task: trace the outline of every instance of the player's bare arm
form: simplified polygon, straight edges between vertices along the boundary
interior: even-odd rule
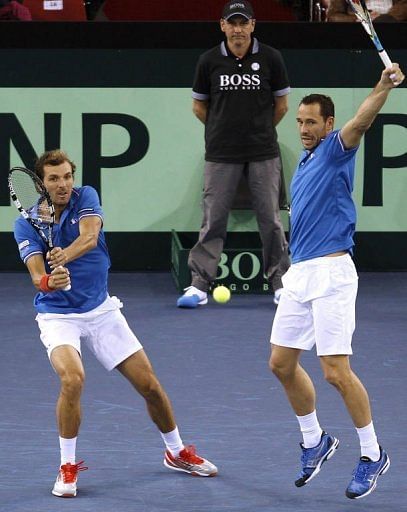
[[[97,246],[99,233],[102,226],[102,222],[99,216],[90,216],[81,219],[79,223],[79,229],[80,235],[72,244],[65,248],[57,247],[53,249],[47,255],[48,262],[51,268],[55,269],[59,266],[64,266],[68,263],[80,257]]]
[[[193,99],[193,101],[192,110],[195,116],[204,124],[206,123],[206,119],[208,106],[208,102],[206,101],[199,100]]]
[[[405,77],[400,69],[398,64],[394,63],[392,67],[383,70],[380,81],[366,99],[362,103],[354,117],[349,121],[345,125],[341,130],[341,137],[345,147],[349,149],[357,146],[364,134],[369,128],[384,104],[391,90],[403,82]]]
[[[275,96],[274,99],[274,113],[273,122],[274,126],[277,126],[278,124],[283,118],[288,111],[288,95],[283,95],[285,96]]]
[[[39,290],[41,290],[41,281],[46,272],[43,256],[38,254],[35,254],[28,259],[26,263],[28,269],[34,286]],[[52,271],[48,280],[48,287],[53,290],[61,290],[70,284],[69,271],[65,268],[59,266]]]

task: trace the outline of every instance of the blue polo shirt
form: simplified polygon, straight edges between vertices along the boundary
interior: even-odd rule
[[[103,230],[100,230],[97,246],[80,257],[67,264],[71,279],[71,291],[39,292],[34,299],[34,306],[39,313],[82,313],[92,310],[101,304],[107,298],[107,290],[108,270],[110,266],[110,260]],[[79,235],[79,223],[82,218],[89,216],[99,216],[103,221],[103,215],[97,191],[89,186],[85,186],[73,189],[70,201],[61,216],[59,223],[54,225],[53,236],[54,246],[64,248],[70,245]],[[45,257],[47,250],[46,244],[32,226],[21,217],[15,221],[14,234],[20,252],[20,256],[25,264],[32,255],[41,254]],[[46,269],[49,274],[51,270],[45,260]]]
[[[291,215],[290,248],[293,263],[311,259],[344,250],[352,253],[354,244],[353,238],[356,224],[356,210],[352,197],[354,179],[355,161],[357,148],[345,149],[338,130],[332,132],[312,151],[303,150],[291,184]]]

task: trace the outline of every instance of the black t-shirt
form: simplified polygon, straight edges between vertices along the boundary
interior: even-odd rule
[[[272,47],[260,43],[254,38],[247,54],[242,60],[230,53],[225,42],[201,55],[197,65],[194,81],[192,97],[197,100],[208,101],[208,109],[205,127],[206,161],[239,163],[264,160],[278,156],[277,136],[273,121],[274,96],[284,96],[290,92],[288,77],[285,65],[280,52]]]

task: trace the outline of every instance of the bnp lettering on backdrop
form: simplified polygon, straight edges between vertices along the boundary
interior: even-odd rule
[[[82,131],[82,166],[83,170],[82,177],[83,184],[90,185],[94,187],[102,198],[101,183],[101,169],[119,169],[135,164],[144,158],[148,151],[150,138],[149,131],[145,123],[137,117],[120,113],[83,113],[78,121]],[[43,113],[43,119],[37,124],[44,126],[44,148],[35,148],[30,139],[29,134],[24,128],[18,117],[13,113],[0,113],[0,162],[0,176],[7,176],[11,163],[11,145],[13,145],[24,166],[31,169],[39,153],[56,148],[65,147],[65,143],[62,139],[63,117],[61,113]],[[130,141],[127,149],[120,153],[108,156],[104,154],[102,143],[103,130],[109,125],[115,125],[122,129],[122,136],[126,134]],[[0,189],[0,206],[7,206],[11,203],[6,186]],[[78,162],[80,158],[75,158]]]
[[[102,198],[101,183],[102,169],[120,169],[134,164],[143,159],[149,150],[150,142],[149,129],[143,120],[128,114],[110,112],[108,113],[82,113],[78,119],[82,140],[82,182],[96,188]],[[401,143],[400,151],[390,156],[385,155],[385,130],[388,126],[407,128],[407,115],[403,113],[383,113],[378,115],[370,130],[365,134],[363,172],[363,195],[362,206],[384,206],[383,185],[385,174],[395,169],[405,169],[407,165],[407,155]],[[43,147],[37,147],[32,143],[30,131],[24,126],[24,119],[20,119],[15,113],[0,112],[0,176],[6,176],[11,166],[11,151],[13,147],[24,166],[31,168],[37,156],[45,150],[69,146],[69,141],[63,140],[63,113],[44,113],[37,119],[36,126],[43,126]],[[112,155],[106,155],[102,143],[102,135],[108,125],[118,126],[129,138],[129,146],[125,151]],[[260,82],[259,75],[247,73],[242,75],[237,74],[220,76],[219,87],[231,91],[242,89],[248,90],[259,87]],[[0,206],[9,206],[10,200],[6,187],[0,187]],[[80,162],[80,155],[76,159]]]
[[[363,197],[362,206],[383,206],[383,179],[384,169],[396,169],[407,168],[407,152],[404,151],[406,145],[402,143],[400,145],[401,152],[393,156],[385,156],[383,147],[385,138],[384,130],[387,125],[399,126],[407,128],[407,114],[398,113],[394,114],[383,113],[379,114],[369,130],[365,133],[364,152],[364,176]]]

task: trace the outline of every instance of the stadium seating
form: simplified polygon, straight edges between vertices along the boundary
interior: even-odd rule
[[[212,21],[219,20],[220,16],[225,0],[207,0],[199,2],[193,2],[185,0],[170,1],[166,0],[150,0],[147,2],[140,2],[133,0],[106,0],[103,9],[103,13],[108,20],[118,21],[120,20],[143,21]],[[257,18],[262,21],[294,21],[295,17],[291,9],[287,7],[279,0],[252,0],[252,4]]]
[[[30,10],[33,21],[86,21],[87,19],[83,0],[51,0],[47,1],[41,0],[24,0],[24,5]]]

